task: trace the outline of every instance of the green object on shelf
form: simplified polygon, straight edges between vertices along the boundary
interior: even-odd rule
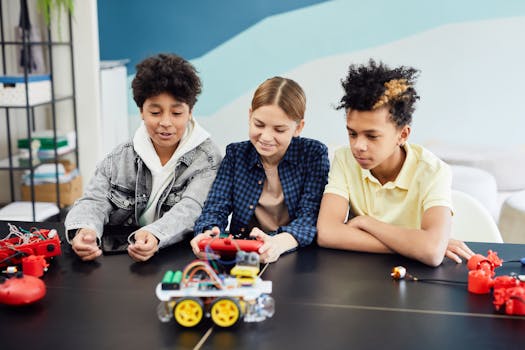
[[[55,146],[54,139],[49,137],[34,137],[33,140],[39,140],[41,144],[40,149],[48,150],[52,150]],[[58,148],[63,147],[68,145],[68,141],[67,138],[63,137],[57,137],[56,142],[56,147]],[[17,144],[19,149],[26,149],[29,147],[29,143],[27,138],[23,139],[18,139],[18,140]]]
[[[18,166],[23,167],[30,167],[31,165],[28,158],[18,158]],[[33,162],[32,165],[35,166],[37,165],[41,162],[38,157],[36,157],[36,156],[32,158]]]

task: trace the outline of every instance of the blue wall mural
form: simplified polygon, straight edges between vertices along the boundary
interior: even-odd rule
[[[221,145],[246,137],[246,118],[251,95],[258,84],[268,77],[282,75],[296,79],[305,89],[308,99],[306,136],[315,137],[330,145],[346,143],[346,137],[340,126],[342,115],[332,109],[341,96],[340,82],[349,64],[366,62],[371,56],[392,65],[411,65],[423,71],[417,88],[422,98],[415,113],[413,140],[424,143],[436,140],[450,144],[507,145],[523,144],[525,125],[521,104],[525,74],[522,65],[525,60],[525,44],[517,37],[525,31],[525,0],[509,0],[502,2],[483,0],[424,2],[412,0],[366,2],[354,0],[312,1],[241,1],[180,1],[154,0],[148,1],[99,1],[101,59],[131,58],[130,81],[133,76],[133,64],[152,53],[173,51],[191,60],[198,70],[203,81],[203,92],[193,113]],[[131,114],[137,114],[136,108],[131,101],[129,108]]]
[[[218,46],[266,17],[317,3],[323,2],[328,0],[293,0],[279,1],[257,0],[194,0],[190,1],[178,0],[98,0],[98,10],[101,60],[112,60],[124,58],[130,59],[131,69],[142,59],[154,53],[168,51],[175,52],[187,59],[197,58]]]

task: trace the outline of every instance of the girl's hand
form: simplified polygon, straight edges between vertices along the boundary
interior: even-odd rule
[[[281,254],[293,248],[297,247],[298,244],[294,237],[290,234],[285,232],[272,236],[268,235],[258,228],[253,228],[250,233],[250,237],[253,237],[264,242],[262,246],[259,249],[260,261],[264,263],[271,263],[277,261]]]
[[[220,229],[216,226],[211,229],[212,230],[207,230],[195,236],[190,242],[190,244],[195,255],[200,259],[209,258],[210,258],[208,253],[207,255],[206,252],[202,252],[198,246],[198,243],[202,240],[206,238],[218,237],[220,233]]]

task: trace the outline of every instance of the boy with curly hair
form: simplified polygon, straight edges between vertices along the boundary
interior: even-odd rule
[[[410,125],[415,102],[420,98],[413,87],[419,72],[414,68],[402,66],[394,69],[370,59],[367,65],[350,65],[348,74],[342,82],[345,94],[337,108],[346,110],[346,126],[351,146],[336,151],[329,175],[329,181],[325,189],[318,219],[318,244],[324,247],[378,253],[398,253],[432,266],[438,266],[446,256],[460,263],[462,258],[468,259],[473,253],[463,242],[450,238],[451,226],[451,171],[447,164],[422,147],[407,142],[411,129]]]
[[[93,260],[102,254],[100,247],[105,225],[120,225],[138,227],[128,238],[127,252],[134,261],[145,261],[152,257],[158,249],[180,241],[185,234],[193,231],[194,222],[199,216],[208,192],[215,178],[221,159],[220,151],[210,139],[209,134],[192,118],[192,109],[201,90],[201,83],[195,69],[188,61],[174,54],[158,54],[144,60],[137,65],[136,75],[132,83],[133,97],[140,110],[143,121],[130,141],[118,146],[98,164],[96,171],[83,195],[69,212],[65,221],[67,237],[75,253],[83,260]]]

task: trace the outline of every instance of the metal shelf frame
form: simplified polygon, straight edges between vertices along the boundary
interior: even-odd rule
[[[51,99],[46,102],[34,104],[29,104],[28,81],[29,73],[26,65],[24,67],[24,75],[26,98],[26,102],[24,106],[0,106],[0,109],[5,111],[6,134],[7,139],[8,157],[2,161],[2,166],[0,166],[0,171],[8,171],[10,188],[11,202],[15,202],[15,171],[19,171],[25,169],[30,171],[30,179],[32,210],[33,221],[36,221],[34,171],[36,167],[39,163],[34,161],[32,151],[29,152],[29,159],[28,166],[18,166],[13,163],[18,158],[13,153],[10,111],[16,109],[25,109],[27,124],[27,139],[31,141],[32,135],[35,131],[35,108],[43,106],[47,106],[51,107],[51,121],[53,133],[54,145],[54,157],[51,161],[55,164],[56,180],[56,203],[58,208],[60,208],[60,195],[58,165],[59,159],[62,155],[58,154],[57,145],[57,117],[56,104],[65,101],[71,101],[72,105],[73,122],[75,134],[75,147],[74,151],[76,166],[79,167],[78,139],[78,132],[75,77],[73,44],[72,18],[70,14],[67,15],[69,37],[67,41],[53,41],[52,35],[50,27],[47,27],[47,40],[36,42],[29,42],[26,35],[22,35],[23,41],[6,41],[3,24],[4,13],[2,4],[3,0],[0,0],[0,54],[2,58],[1,75],[6,75],[7,71],[6,58],[10,46],[16,49],[23,46],[24,58],[26,63],[29,59],[28,48],[31,46],[39,45],[47,48],[47,55],[51,85]],[[69,48],[71,76],[72,90],[70,95],[62,96],[56,96],[54,80],[55,76],[53,64],[54,53],[53,48],[57,46],[65,46]]]

